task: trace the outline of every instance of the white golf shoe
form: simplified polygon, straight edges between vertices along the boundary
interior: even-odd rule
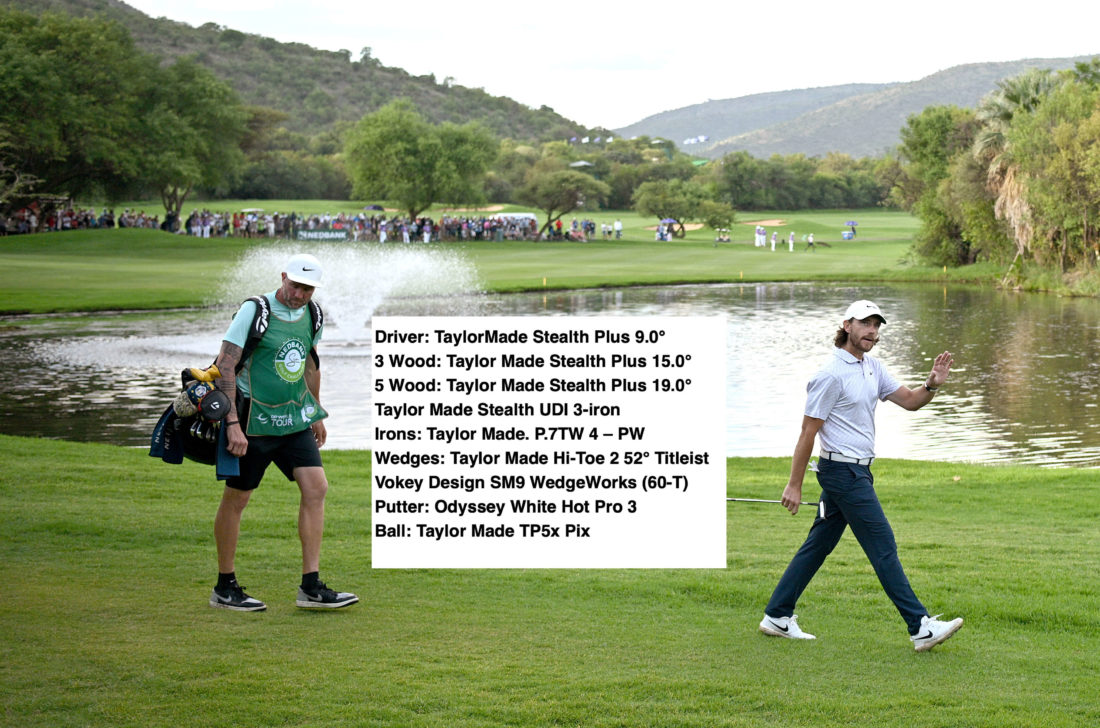
[[[962,625],[964,620],[960,617],[947,622],[939,620],[940,615],[930,617],[926,615],[921,620],[921,627],[919,632],[911,637],[915,650],[919,652],[931,650],[935,646],[949,639]]]
[[[790,617],[773,618],[769,616],[765,615],[759,626],[760,631],[767,635],[786,638],[810,640],[817,639],[814,635],[802,631],[797,622],[797,614]]]

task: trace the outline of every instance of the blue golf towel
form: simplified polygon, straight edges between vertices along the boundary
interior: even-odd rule
[[[219,431],[216,455],[216,476],[219,481],[228,479],[230,477],[239,477],[240,473],[239,462],[238,457],[231,455],[228,450],[227,427],[219,427]]]
[[[184,456],[182,443],[175,425],[178,418],[172,406],[169,406],[160,418],[152,433],[149,456],[154,457],[160,457],[165,463],[178,464],[182,462]]]
[[[183,439],[189,436],[188,429],[178,426],[179,418],[172,406],[169,406],[158,421],[152,434],[149,453],[150,457],[158,457],[167,463],[179,465],[188,454],[185,450]],[[240,475],[239,459],[229,453],[226,428],[219,426],[217,442],[214,451],[214,461],[216,476],[219,481]],[[210,462],[191,457],[200,462]]]

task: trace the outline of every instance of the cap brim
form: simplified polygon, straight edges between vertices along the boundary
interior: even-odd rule
[[[880,313],[872,312],[860,312],[860,313],[854,313],[843,319],[843,321],[854,320],[862,321],[874,317],[879,318],[882,324],[886,324],[887,320]]]
[[[309,280],[287,273],[287,278],[292,281],[303,285],[307,285],[315,288],[319,288],[322,283]]]

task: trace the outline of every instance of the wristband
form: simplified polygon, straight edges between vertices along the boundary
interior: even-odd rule
[[[224,423],[226,426],[235,425],[239,425],[239,421],[237,420],[233,420],[235,421],[227,421]]]
[[[935,388],[931,387],[926,383],[923,385],[926,390],[931,393],[936,393],[934,392],[938,391],[938,387]]]

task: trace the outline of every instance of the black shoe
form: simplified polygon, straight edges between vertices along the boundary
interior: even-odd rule
[[[297,607],[310,609],[321,608],[339,608],[348,606],[358,602],[358,598],[354,593],[338,592],[328,588],[323,582],[317,582],[314,592],[308,592],[300,586],[298,591],[296,603]]]
[[[266,610],[266,604],[246,594],[235,578],[225,590],[221,591],[215,586],[210,599],[210,606],[240,611],[261,611]]]

